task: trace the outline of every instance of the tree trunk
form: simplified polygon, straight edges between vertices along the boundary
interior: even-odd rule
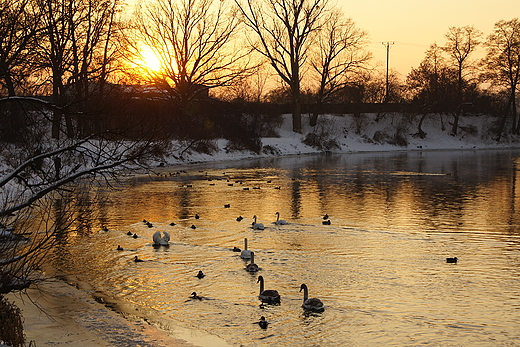
[[[512,103],[512,101],[511,96],[508,101],[508,103],[506,107],[498,130],[496,142],[500,142],[501,138],[501,136],[505,127],[505,125],[507,118],[509,107]]]
[[[309,125],[313,127],[317,125],[317,120],[319,116],[321,108],[322,102],[320,101],[318,101],[315,106],[314,113],[313,111],[309,119]]]
[[[302,133],[301,105],[300,94],[299,84],[295,84],[292,88],[293,114],[292,112],[293,128],[293,132],[300,133]]]
[[[516,104],[515,91],[513,91],[517,88],[513,89],[511,97],[512,101],[512,110],[513,124],[515,125],[515,129],[514,134],[519,134],[520,132],[520,122],[517,123],[517,115]]]
[[[459,120],[461,112],[463,112],[460,108],[458,111],[457,109],[454,115],[454,120],[452,129],[451,134],[452,136],[456,136],[457,135],[458,125]]]
[[[301,110],[301,104],[299,101],[294,103],[293,114],[292,113],[293,125],[293,132],[300,133],[301,135],[302,131],[302,127]]]
[[[62,117],[61,110],[53,110],[52,113],[53,113],[52,118],[52,138],[59,140],[60,136],[61,120]],[[56,105],[61,106],[60,104],[58,86],[56,82],[56,79],[54,79],[53,86],[52,102]]]

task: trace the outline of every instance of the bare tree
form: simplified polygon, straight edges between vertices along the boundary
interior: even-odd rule
[[[262,101],[264,94],[266,85],[270,75],[265,70],[264,65],[259,65],[258,68],[253,69],[248,73],[234,80],[232,84],[215,90],[215,96],[222,100],[233,101],[237,101],[237,100],[249,102],[254,102],[258,103]]]
[[[315,31],[320,27],[322,17],[327,13],[328,0],[235,0],[243,15],[245,23],[256,35],[257,40],[251,42],[253,48],[268,59],[271,65],[279,76],[290,87],[293,106],[292,116],[293,120],[293,131],[301,133],[302,129],[301,114],[301,71],[303,65],[307,62],[309,50]]]
[[[486,69],[486,78],[497,85],[503,86],[509,90],[509,96],[507,105],[507,109],[511,109],[512,121],[512,132],[516,134],[520,133],[520,121],[517,125],[516,96],[516,92],[520,76],[520,21],[517,17],[508,21],[502,20],[496,23],[492,34],[488,37],[486,42],[487,52],[484,62]],[[499,130],[498,137],[499,141],[507,120],[507,112],[502,119]]]
[[[414,102],[420,103],[423,108],[430,111],[441,104],[444,108],[450,108],[455,109],[460,102],[457,98],[457,92],[458,82],[457,77],[458,73],[453,67],[449,67],[445,58],[443,49],[436,44],[432,44],[425,53],[425,57],[417,68],[413,68],[407,77],[406,83],[410,94]]]
[[[113,38],[117,27],[114,23],[114,17],[117,11],[118,0],[95,1],[91,0],[37,0],[42,14],[43,26],[43,36],[40,41],[39,56],[41,74],[49,77],[46,81],[50,84],[52,91],[52,103],[61,107],[79,103],[87,98],[89,94],[96,92],[101,88],[93,88],[94,82],[107,79],[107,66],[110,62],[110,55],[116,51]],[[75,131],[73,122],[69,114],[62,114],[58,111],[54,111],[53,124],[53,138],[59,138],[62,119],[64,118],[68,137],[75,137]]]
[[[457,135],[458,122],[462,108],[463,97],[463,93],[467,75],[468,69],[471,65],[469,57],[475,50],[480,43],[479,39],[481,35],[481,32],[472,26],[466,26],[462,27],[450,27],[448,31],[445,35],[447,41],[444,49],[447,53],[449,57],[454,63],[457,69],[457,77],[458,84],[457,93],[457,97],[459,101],[459,105],[458,110],[455,111],[455,117],[452,130],[453,135]]]
[[[138,141],[129,141],[121,134],[103,132],[80,140],[71,139],[64,137],[59,141],[51,140],[51,126],[49,121],[42,139],[23,146],[7,145],[0,141],[0,155],[3,159],[3,171],[0,177],[0,295],[26,288],[36,279],[34,271],[41,263],[50,248],[57,233],[65,232],[74,220],[78,208],[70,198],[79,188],[77,182],[80,178],[83,184],[94,183],[99,180],[117,180],[121,173],[145,166],[148,160],[159,154],[165,147],[162,142],[145,139]],[[48,111],[59,107],[38,99],[26,97],[9,97],[0,100],[0,105],[15,101],[32,104],[32,109],[41,108],[40,117],[46,117]]]
[[[326,102],[332,98],[336,93],[347,86],[352,80],[353,75],[360,72],[365,68],[366,64],[371,58],[371,53],[362,49],[368,42],[368,33],[355,27],[355,23],[350,18],[344,19],[342,11],[331,11],[329,15],[323,18],[324,22],[317,34],[317,42],[315,51],[311,60],[312,66],[319,76],[319,83],[317,95],[317,110],[310,118],[310,125],[315,126],[317,122],[318,114],[321,104]]]
[[[118,12],[119,0],[107,0],[101,1],[86,0],[76,3],[76,14],[70,19],[71,40],[70,44],[71,54],[71,63],[67,85],[74,89],[72,93],[75,102],[80,103],[84,110],[86,103],[92,93],[98,92],[100,87],[93,88],[94,82],[101,84],[105,83],[109,72],[109,66],[118,51],[120,34],[115,18]]]
[[[7,95],[12,96],[16,95],[18,90],[24,83],[30,73],[29,65],[32,60],[32,51],[34,50],[40,23],[40,19],[37,10],[33,5],[33,2],[29,0],[2,0],[0,3],[0,21],[2,24],[0,27],[0,82]]]
[[[239,47],[236,37],[239,22],[235,10],[229,5],[229,1],[199,0],[159,0],[152,2],[141,2],[137,8],[135,17],[134,34],[130,38],[129,45],[135,55],[139,55],[143,45],[153,53],[160,61],[161,67],[158,71],[149,71],[154,82],[168,91],[171,98],[181,104],[191,100],[203,93],[208,89],[226,85],[245,72],[247,64],[244,60],[248,53]]]

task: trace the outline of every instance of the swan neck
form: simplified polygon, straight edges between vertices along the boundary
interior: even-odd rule
[[[303,300],[304,302],[307,301],[308,297],[308,288],[306,287],[302,288],[304,289],[304,298]]]
[[[246,251],[248,248],[248,241],[246,237],[244,240],[245,248]]]
[[[264,290],[264,283],[263,278],[259,278],[260,286],[260,293],[261,295]]]

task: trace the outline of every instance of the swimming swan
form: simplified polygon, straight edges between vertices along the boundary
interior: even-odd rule
[[[252,224],[252,228],[256,230],[264,230],[265,228],[264,229],[264,224],[262,223],[257,223],[257,217],[258,216],[254,215],[254,222]]]
[[[280,220],[280,213],[278,212],[276,212],[277,217],[277,221],[276,219],[275,224],[280,225],[284,225],[288,224],[286,220]]]
[[[259,276],[257,282],[258,283],[260,283],[260,287],[259,298],[262,302],[269,303],[280,303],[280,297],[279,293],[275,290],[264,290],[264,280],[262,276]]]
[[[259,271],[259,269],[258,265],[254,263],[254,252],[251,252],[250,259],[251,259],[251,263],[246,266],[246,271],[251,272],[255,272]]]
[[[153,241],[156,245],[160,245],[165,246],[169,245],[170,236],[169,233],[164,231],[162,236],[160,231],[158,231],[154,233],[153,237]]]
[[[308,287],[304,284],[302,284],[300,288],[300,293],[303,289],[304,293],[304,297],[302,307],[306,310],[317,312],[323,312],[325,309],[323,304],[321,300],[317,298],[308,298]]]
[[[240,257],[243,259],[250,259],[251,257],[251,253],[253,253],[249,250],[248,249],[248,242],[247,238],[244,238],[244,250],[241,251],[241,253]]]

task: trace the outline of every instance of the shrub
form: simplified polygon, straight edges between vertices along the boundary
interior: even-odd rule
[[[23,332],[23,321],[20,309],[16,306],[8,301],[4,296],[0,296],[0,341],[9,346],[14,347],[21,347],[25,346],[25,336]]]
[[[339,149],[340,147],[335,139],[331,139],[325,134],[308,133],[302,142],[307,145],[316,149],[321,150],[328,151],[334,149]]]

